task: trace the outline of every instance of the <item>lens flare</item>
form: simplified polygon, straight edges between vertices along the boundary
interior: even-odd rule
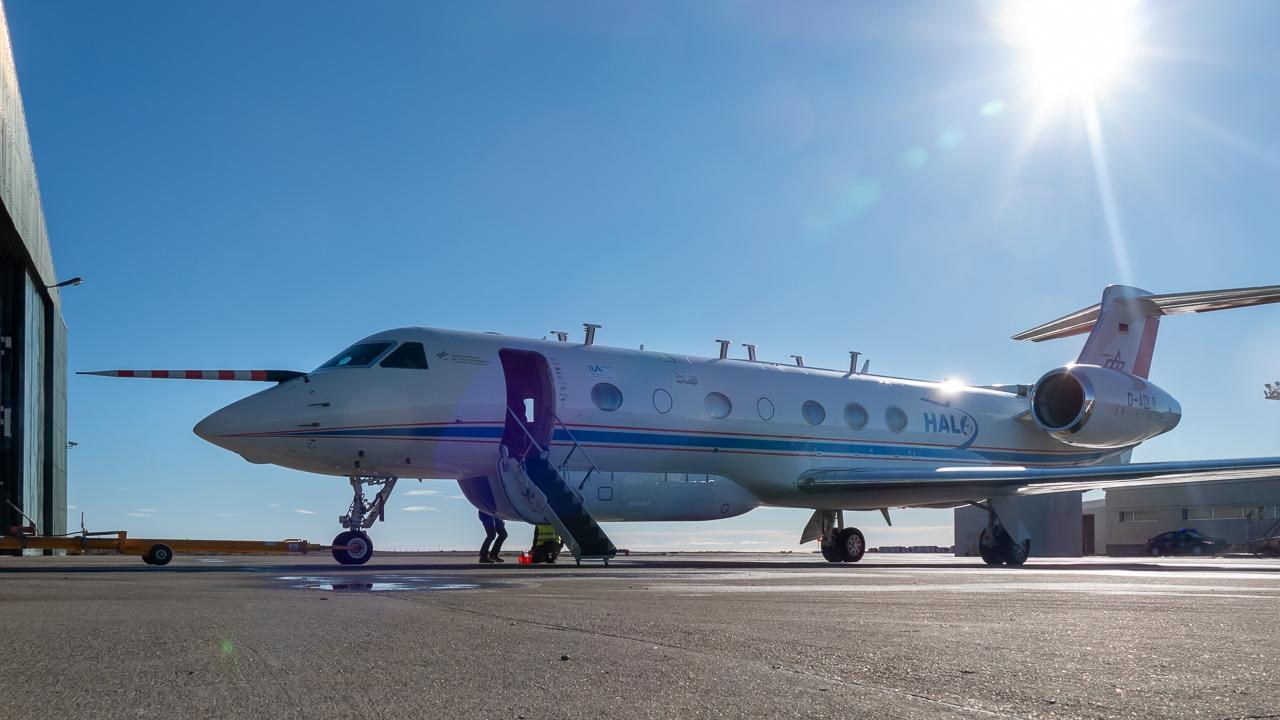
[[[1000,26],[1008,41],[1023,52],[1030,79],[1040,93],[1052,97],[1092,95],[1096,97],[1121,77],[1134,55],[1137,32],[1136,3],[1125,0],[1009,0],[1000,18]]]

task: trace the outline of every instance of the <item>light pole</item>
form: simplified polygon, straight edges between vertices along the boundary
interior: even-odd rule
[[[48,289],[56,289],[71,286],[78,286],[82,284],[83,280],[81,277],[77,276],[52,285],[44,286]]]

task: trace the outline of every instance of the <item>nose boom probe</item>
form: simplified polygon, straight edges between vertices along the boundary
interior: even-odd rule
[[[164,379],[209,380],[274,382],[282,383],[295,378],[305,376],[305,372],[287,370],[120,370],[80,371],[75,374],[114,377]]]

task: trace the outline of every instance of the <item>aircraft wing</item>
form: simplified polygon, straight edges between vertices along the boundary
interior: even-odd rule
[[[1059,468],[1030,468],[1011,466],[958,466],[923,470],[831,469],[816,469],[804,472],[796,482],[800,492],[814,494],[916,489],[951,489],[972,492],[974,501],[1000,495],[1049,493],[1084,490],[1197,482],[1280,478],[1280,457],[1143,463]]]

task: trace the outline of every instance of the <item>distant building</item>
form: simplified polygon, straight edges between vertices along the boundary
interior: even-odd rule
[[[1106,555],[1133,555],[1146,553],[1145,540],[1168,531],[1193,528],[1206,535],[1222,539],[1243,549],[1253,540],[1280,534],[1280,480],[1271,479],[1234,482],[1196,483],[1108,490],[1106,494]]]
[[[1106,555],[1107,536],[1106,532],[1107,522],[1106,501],[1105,497],[1099,499],[1084,501],[1082,505],[1083,520],[1082,533],[1082,555]]]
[[[42,535],[66,533],[67,450],[66,423],[67,330],[61,314],[55,274],[5,13],[0,5],[0,258],[0,534],[8,534],[10,527],[28,524],[23,515],[33,520]]]

